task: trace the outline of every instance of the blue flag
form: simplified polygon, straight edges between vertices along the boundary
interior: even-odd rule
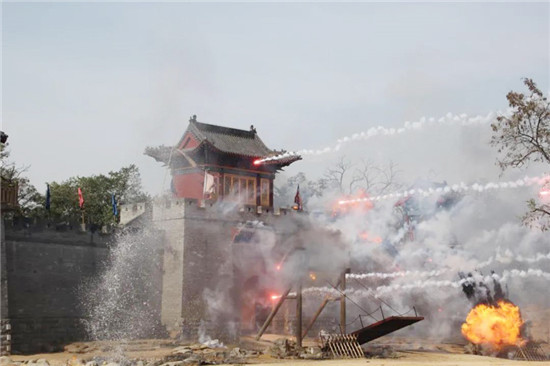
[[[113,214],[115,217],[118,216],[118,212],[117,203],[115,196],[115,194],[112,194],[112,204]]]
[[[45,209],[49,211],[50,209],[51,197],[50,192],[50,188],[49,184],[47,184],[46,199],[45,205]]]

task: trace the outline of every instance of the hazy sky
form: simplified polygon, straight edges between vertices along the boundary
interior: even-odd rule
[[[545,92],[549,89],[549,3],[352,3],[348,4],[118,3],[2,3],[2,128],[10,137],[11,158],[21,165],[31,165],[27,175],[42,192],[46,181],[60,181],[75,175],[103,174],[134,162],[140,167],[146,189],[154,194],[161,191],[165,172],[153,159],[143,155],[144,146],[176,143],[186,127],[189,116],[196,113],[199,121],[247,129],[253,123],[267,146],[279,149],[319,148],[333,143],[336,139],[378,125],[395,126],[427,116],[439,117],[447,113],[485,114],[507,107],[505,95],[509,90],[522,90],[522,77],[532,77]],[[485,131],[439,128],[430,135],[410,135],[358,144],[345,154],[394,159],[412,177],[436,171],[436,177],[476,179],[476,174],[495,174],[493,158],[476,167],[468,167],[487,151]],[[303,171],[319,175],[333,155],[296,163],[288,173]],[[447,160],[463,154],[466,158],[450,165]]]

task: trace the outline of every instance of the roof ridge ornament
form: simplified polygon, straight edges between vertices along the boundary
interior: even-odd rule
[[[189,120],[189,122],[197,122],[197,117],[196,115],[192,115]]]

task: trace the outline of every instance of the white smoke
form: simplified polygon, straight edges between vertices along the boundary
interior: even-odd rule
[[[392,200],[415,195],[426,197],[433,195],[439,195],[449,193],[461,193],[470,191],[482,193],[489,190],[510,189],[528,187],[535,185],[543,186],[550,181],[550,176],[545,176],[533,177],[525,176],[524,178],[511,181],[499,182],[497,181],[485,183],[478,183],[468,184],[461,182],[457,184],[449,185],[442,187],[422,189],[423,188],[414,188],[409,190],[368,197],[337,201],[341,205],[365,202],[378,201],[391,199]]]
[[[546,306],[550,301],[550,295],[545,290],[550,284],[550,254],[547,249],[547,234],[522,226],[519,217],[526,209],[524,202],[535,192],[527,187],[547,183],[548,176],[542,175],[510,181],[468,185],[467,193],[448,209],[436,208],[438,197],[453,189],[435,191],[430,195],[417,194],[413,197],[422,213],[409,224],[403,222],[403,213],[394,206],[397,198],[374,201],[374,208],[369,211],[351,212],[335,219],[327,219],[323,225],[340,230],[349,247],[353,272],[347,275],[348,316],[351,320],[376,306],[387,307],[386,303],[396,310],[385,310],[386,314],[405,313],[415,306],[420,315],[426,316],[425,322],[415,327],[416,331],[439,337],[460,336],[460,325],[472,305],[463,292],[463,284],[485,284],[475,289],[484,297],[494,290],[495,281],[505,288],[510,299],[519,305]],[[336,298],[342,295],[339,289],[323,285],[304,288],[304,295],[315,297],[328,295]],[[364,231],[384,239],[381,244],[360,240],[358,235]],[[514,195],[507,194],[507,189],[525,186]],[[460,279],[459,272],[470,274]]]
[[[383,136],[391,136],[398,135],[413,131],[417,131],[426,128],[439,125],[445,125],[450,126],[454,125],[463,126],[481,125],[493,122],[496,116],[495,112],[489,112],[486,116],[478,115],[471,117],[466,114],[455,115],[450,112],[440,118],[428,117],[423,117],[418,120],[413,122],[407,121],[400,127],[396,128],[393,127],[389,128],[382,126],[371,127],[368,130],[356,133],[350,136],[346,136],[338,139],[335,145],[326,147],[321,149],[305,149],[289,152],[258,160],[256,164],[284,159],[289,157],[300,156],[322,155],[323,154],[339,152],[344,145],[353,142],[364,141],[374,137]]]
[[[435,270],[433,271],[405,271],[386,273],[375,272],[358,274],[347,274],[345,278],[356,279],[376,278],[380,278],[384,279],[386,278],[405,277],[411,278],[414,277],[432,277],[441,275],[445,271],[439,270]]]
[[[137,231],[128,230],[115,235],[115,240],[110,246],[105,262],[101,263],[104,267],[100,275],[96,278],[92,278],[81,286],[80,290],[82,305],[88,314],[85,323],[89,338],[93,340],[111,339],[116,340],[133,339],[165,334],[159,316],[160,309],[161,287],[159,282],[162,268],[158,233],[148,227],[143,227]]]

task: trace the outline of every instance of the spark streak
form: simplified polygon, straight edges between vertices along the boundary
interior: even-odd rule
[[[432,277],[437,276],[448,271],[444,270],[435,270],[433,271],[410,271],[388,272],[384,273],[374,272],[358,274],[347,274],[346,278],[358,279],[375,278],[385,278],[408,277]]]
[[[489,282],[495,280],[505,282],[511,278],[515,278],[538,277],[546,280],[550,280],[550,272],[545,272],[539,269],[535,269],[521,270],[513,269],[503,271],[502,276],[495,274],[488,276],[475,275],[471,277],[464,278],[457,281],[449,280],[419,280],[404,284],[394,284],[381,286],[371,289],[347,289],[345,292],[346,295],[352,295],[361,297],[370,296],[378,297],[389,294],[393,294],[399,291],[412,291],[421,289],[436,288],[461,288],[464,283]],[[326,287],[310,287],[304,289],[304,294],[319,295],[324,295],[328,294],[337,296],[340,292],[332,288]]]
[[[476,183],[468,185],[463,182],[444,187],[424,189],[418,188],[404,191],[369,197],[346,200],[341,200],[337,203],[341,205],[365,202],[380,201],[390,199],[397,199],[414,195],[419,195],[426,197],[435,194],[441,194],[455,192],[464,192],[468,191],[477,192],[482,192],[492,190],[514,188],[520,188],[526,186],[539,185],[543,185],[550,182],[550,176],[532,177],[525,176],[524,178],[513,181],[500,182]]]
[[[464,126],[481,125],[493,122],[496,117],[495,113],[491,112],[484,116],[480,115],[470,117],[466,114],[455,115],[449,113],[437,119],[433,117],[423,117],[419,120],[414,122],[406,121],[402,126],[397,128],[393,127],[389,128],[382,126],[371,127],[366,131],[356,133],[350,136],[346,136],[337,140],[335,145],[326,147],[321,149],[304,149],[286,153],[254,161],[254,165],[258,165],[265,162],[278,160],[295,156],[313,156],[337,152],[345,145],[351,142],[358,141],[363,141],[378,136],[393,136],[402,134],[407,132],[420,130],[426,127],[441,125],[457,125]]]

